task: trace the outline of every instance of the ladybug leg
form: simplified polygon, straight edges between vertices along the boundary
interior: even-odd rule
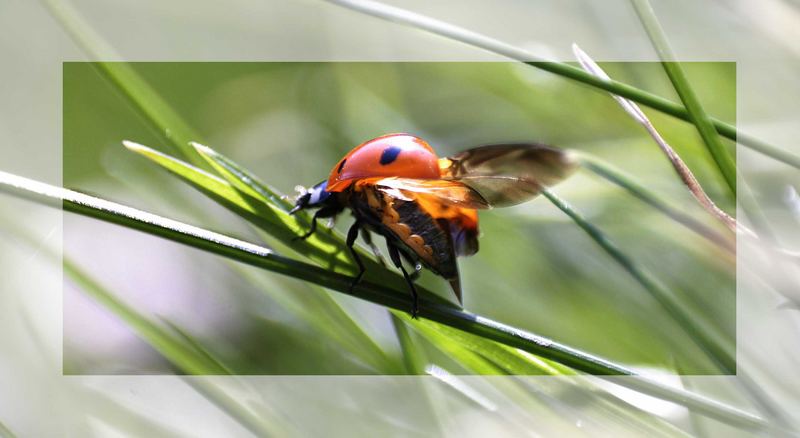
[[[412,305],[411,316],[416,319],[419,312],[419,301],[417,292],[411,275],[408,274],[402,263],[398,248],[390,242],[387,241],[387,245],[391,259],[396,267],[400,269],[409,287],[412,297]]]
[[[313,235],[316,230],[317,226],[317,219],[320,218],[330,217],[331,218],[335,216],[338,212],[335,208],[323,207],[315,212],[312,218],[310,227],[308,231],[302,235],[296,236],[292,239],[293,241],[300,240],[304,240]]]
[[[352,256],[359,268],[359,271],[350,286],[350,292],[359,283],[365,272],[365,268],[361,259],[354,247],[355,241],[359,234],[360,224],[358,220],[356,220],[348,231],[346,239],[346,244],[349,249]]]
[[[379,248],[374,243],[371,237],[371,233],[365,228],[361,228],[361,232],[362,240],[364,240],[370,248],[381,266],[386,267],[384,259],[381,253]]]

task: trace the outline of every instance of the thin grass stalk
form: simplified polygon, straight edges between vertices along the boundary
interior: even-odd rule
[[[686,109],[690,121],[694,124],[706,147],[715,162],[720,173],[735,198],[736,194],[736,168],[734,160],[721,142],[713,122],[704,109],[687,79],[669,44],[665,34],[651,6],[647,0],[630,0],[661,60],[662,65]]]
[[[358,12],[422,30],[500,55],[575,81],[622,96],[664,113],[688,122],[692,121],[686,109],[680,104],[617,81],[600,79],[578,68],[565,63],[542,60],[529,52],[479,33],[462,28],[449,23],[403,9],[370,0],[326,0],[329,2]],[[735,127],[712,117],[711,122],[720,134],[745,146],[784,163],[800,169],[800,157],[753,137],[738,132]]]
[[[791,424],[783,409],[758,387],[745,370],[739,369],[735,366],[735,358],[728,354],[708,329],[703,328],[701,322],[694,323],[694,317],[683,309],[653,276],[636,265],[603,235],[601,231],[583,218],[568,204],[550,192],[543,193],[559,208],[566,213],[598,243],[602,248],[608,252],[662,304],[702,349],[706,350],[705,345],[713,347],[709,352],[715,355],[722,354],[719,359],[724,360],[731,364],[733,368],[723,369],[728,374],[736,374],[738,383],[753,399],[763,412],[776,419],[782,428],[789,429]],[[714,361],[719,364],[719,360]]]
[[[272,250],[247,242],[88,195],[23,178],[0,171],[0,187],[13,194],[57,207],[63,205],[64,210],[114,223],[204,250],[255,266],[300,279],[405,312],[411,308],[411,300],[406,292],[390,289],[365,281],[351,288],[352,277],[278,255]],[[425,297],[421,299],[421,316],[448,325],[479,335],[484,335],[523,349],[546,352],[545,356],[552,356],[567,362],[566,364],[590,373],[601,374],[633,374],[630,370],[607,361],[556,343],[549,339],[520,330],[482,317],[458,310],[448,305],[441,305]]]
[[[672,206],[646,187],[613,166],[593,156],[583,153],[576,153],[582,167],[624,189],[637,198],[716,245],[731,254],[735,254],[736,248],[735,238],[725,236],[712,229],[684,212]]]
[[[734,233],[742,233],[752,236],[756,236],[753,232],[740,224],[733,218],[715,204],[707,194],[692,172],[679,155],[666,141],[660,134],[644,112],[633,101],[617,96],[612,96],[637,123],[642,125],[670,161],[679,177],[699,204],[710,214]],[[582,50],[575,44],[573,44],[573,51],[584,69],[600,78],[608,78],[607,74]]]
[[[648,271],[628,256],[619,248],[598,228],[587,220],[570,205],[550,190],[545,190],[541,192],[558,208],[567,215],[582,229],[609,255],[643,287],[647,290],[689,336],[725,374],[736,374],[735,358],[721,340],[714,330],[696,319],[677,302],[671,292]]]
[[[372,283],[364,282],[350,289],[351,277],[280,256],[265,248],[202,229],[80,193],[20,177],[0,171],[0,190],[40,203],[120,225],[230,258],[237,261],[301,279],[352,295],[377,304],[403,311],[410,309],[411,302],[406,293],[388,289]],[[638,377],[615,382],[621,385],[640,390],[650,395],[678,403],[705,415],[738,427],[761,430],[770,426],[758,416],[695,394],[640,377],[628,368],[534,334],[473,314],[423,300],[420,307],[420,316],[554,361],[581,371],[598,375],[625,375]]]

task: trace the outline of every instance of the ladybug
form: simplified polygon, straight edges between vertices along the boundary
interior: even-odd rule
[[[309,230],[297,239],[305,239],[316,231],[316,218],[334,218],[346,209],[351,211],[355,219],[347,234],[346,244],[359,270],[351,285],[355,286],[363,276],[365,268],[353,245],[360,234],[382,264],[383,259],[371,239],[371,232],[384,236],[391,261],[403,274],[413,299],[411,317],[416,317],[419,311],[417,291],[414,282],[424,267],[447,280],[461,304],[463,300],[456,257],[474,255],[478,250],[478,210],[517,204],[533,198],[543,190],[568,176],[575,169],[575,161],[568,152],[533,143],[487,145],[469,149],[446,158],[439,158],[433,148],[421,138],[406,133],[394,133],[374,138],[355,147],[334,166],[327,179],[309,188],[297,187],[300,192],[291,214],[306,208],[316,208]],[[403,264],[403,259],[415,268],[410,274]]]

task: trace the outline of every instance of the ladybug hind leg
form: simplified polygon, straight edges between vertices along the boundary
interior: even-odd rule
[[[411,314],[412,318],[417,318],[419,311],[419,300],[417,291],[414,284],[414,278],[419,275],[415,266],[415,271],[414,275],[410,275],[406,270],[402,263],[400,252],[396,246],[387,240],[387,244],[390,257],[395,266],[400,269],[405,279],[411,293],[412,299],[412,307]]]

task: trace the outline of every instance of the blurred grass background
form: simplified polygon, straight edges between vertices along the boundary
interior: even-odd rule
[[[683,211],[714,228],[721,229],[694,202],[652,140],[606,95],[514,63],[132,63],[131,65],[202,138],[196,139],[227,155],[288,195],[296,184],[311,185],[325,178],[334,162],[359,142],[389,132],[409,132],[425,138],[444,156],[479,144],[512,141],[537,141],[591,153],[623,169]],[[650,295],[562,213],[543,198],[523,205],[481,213],[481,252],[460,262],[466,309],[632,366],[673,370],[678,363],[683,374],[720,373]],[[371,374],[381,372],[351,352],[326,339],[325,327],[294,316],[280,296],[321,293],[303,283],[245,267],[232,268],[213,256],[191,252],[137,233],[67,215],[64,226],[64,253],[145,316],[175,323],[240,374]],[[259,239],[242,221],[120,146],[122,138],[169,150],[162,133],[153,132],[122,96],[101,77],[91,63],[63,64],[64,185],[198,225],[255,240]],[[596,176],[583,171],[555,189],[630,255],[658,276],[690,311],[735,342],[735,263],[732,256]],[[172,373],[170,365],[129,329],[66,282],[64,302],[64,372],[70,374]],[[711,197],[730,213],[734,205],[692,126],[653,112],[647,114],[693,170]],[[684,63],[688,75],[708,112],[731,124],[736,120],[736,70],[733,62]],[[335,298],[400,369],[400,347],[385,309],[336,294]],[[653,63],[607,63],[602,65],[613,78],[676,99],[660,65]],[[468,372],[417,336],[434,363],[447,364],[453,372]],[[445,283],[427,273],[421,283],[448,296]],[[349,218],[341,217],[338,228],[349,226]]]

